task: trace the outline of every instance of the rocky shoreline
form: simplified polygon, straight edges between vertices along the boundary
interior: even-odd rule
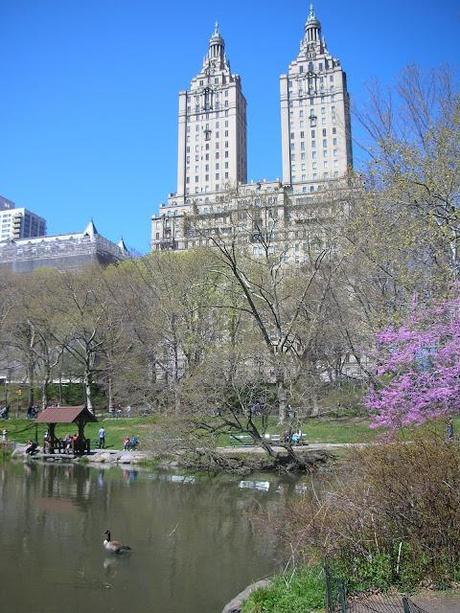
[[[280,464],[275,459],[268,456],[263,450],[256,447],[250,448],[220,448],[216,450],[197,449],[195,454],[173,455],[168,458],[160,457],[150,450],[140,450],[130,451],[106,449],[96,449],[88,455],[76,456],[61,453],[47,454],[40,451],[31,456],[25,453],[27,445],[21,444],[16,444],[11,454],[12,458],[30,461],[82,463],[89,465],[154,465],[160,468],[182,468],[195,471],[227,472],[244,476],[256,472],[275,472],[280,469]],[[329,450],[305,448],[298,451],[301,462],[300,472],[312,471],[326,464],[335,457]],[[282,468],[288,472],[295,471],[295,467],[286,466]]]

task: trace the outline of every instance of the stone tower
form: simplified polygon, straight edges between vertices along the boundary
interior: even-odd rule
[[[190,89],[179,93],[178,167],[177,178],[177,193],[178,197],[222,191],[227,187],[247,180],[246,103],[242,90],[240,77],[231,72],[230,65],[225,53],[225,43],[216,23],[201,70],[191,81]]]
[[[346,75],[341,66],[340,61],[329,53],[325,40],[321,35],[321,25],[315,14],[314,7],[310,4],[310,9],[304,28],[304,34],[297,57],[289,65],[288,74],[280,76],[282,141],[282,175],[284,184],[292,186],[294,191],[308,192],[315,191],[322,183],[331,179],[343,177],[352,165],[352,155],[349,98]]]

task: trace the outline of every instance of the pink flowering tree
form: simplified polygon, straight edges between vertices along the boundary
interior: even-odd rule
[[[373,427],[384,427],[395,430],[404,426],[421,424],[429,419],[460,414],[460,298],[456,297],[430,309],[415,310],[407,322],[397,329],[387,329],[377,334],[377,373],[380,383],[365,397],[365,403],[371,414]]]

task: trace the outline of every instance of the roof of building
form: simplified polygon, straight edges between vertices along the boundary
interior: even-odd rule
[[[94,414],[89,411],[85,406],[68,406],[66,407],[50,407],[43,410],[38,416],[36,421],[40,423],[74,423],[78,418],[83,418],[87,421],[95,422],[97,420]]]

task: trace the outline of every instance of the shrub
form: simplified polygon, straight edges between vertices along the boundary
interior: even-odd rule
[[[335,481],[331,480],[315,500],[307,496],[289,505],[283,518],[278,521],[278,531],[300,561],[328,558],[334,560],[338,570],[357,589],[372,587],[383,589],[393,584],[409,589],[426,580],[439,585],[451,584],[458,576],[460,565],[460,445],[445,441],[440,434],[426,430],[417,432],[412,442],[395,441],[383,443],[356,451],[344,465]]]

